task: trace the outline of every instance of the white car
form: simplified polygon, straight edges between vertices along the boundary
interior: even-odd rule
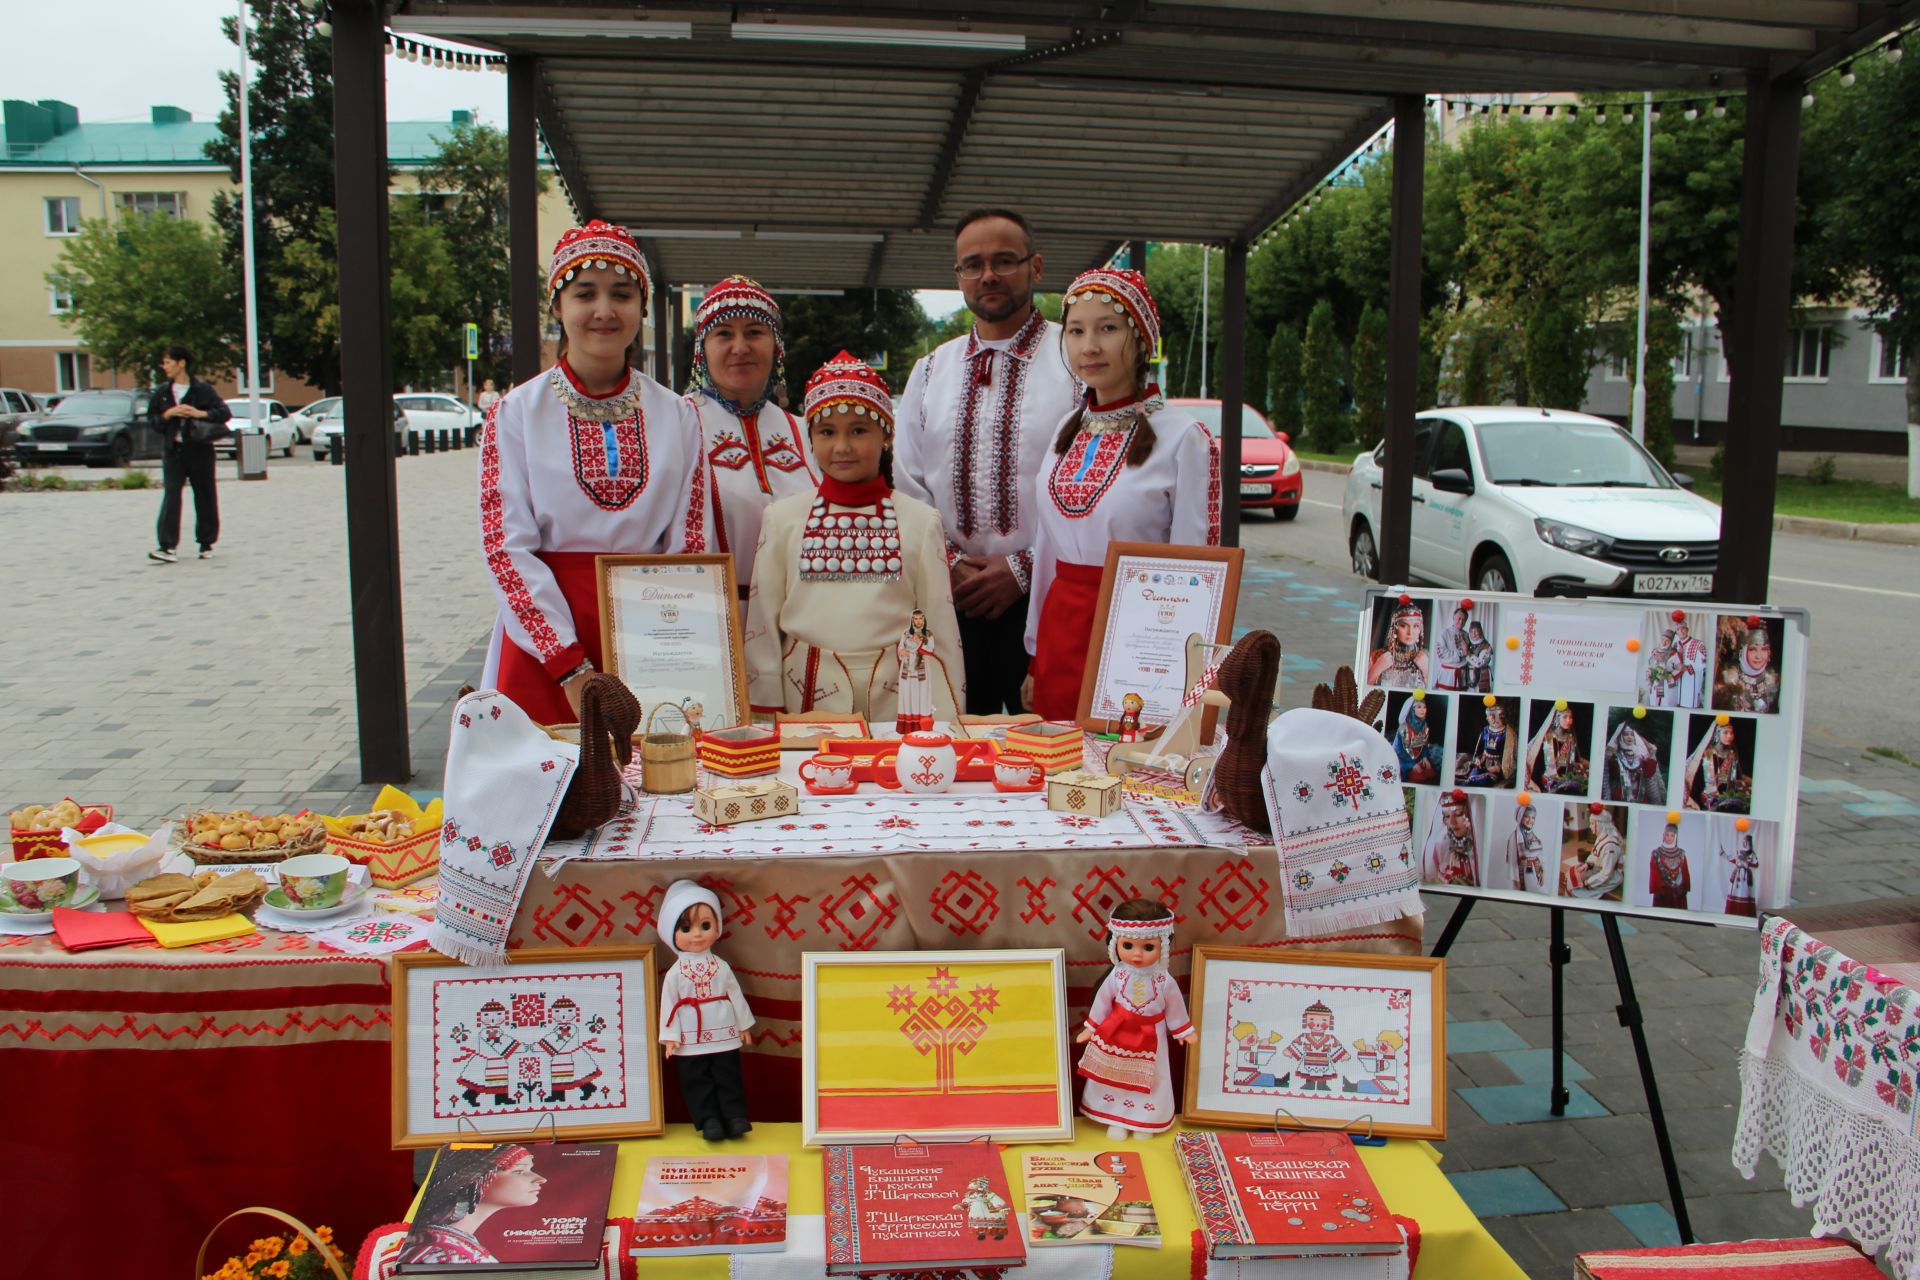
[[[1409,559],[1411,576],[1425,582],[1480,591],[1515,591],[1544,595],[1706,596],[1712,591],[1720,538],[1720,508],[1689,491],[1690,477],[1674,478],[1624,430],[1605,419],[1569,411],[1514,407],[1477,407],[1431,410],[1416,416]],[[1372,579],[1377,568],[1384,445],[1354,460],[1341,509],[1354,571]]]
[[[315,429],[333,407],[341,402],[341,397],[335,396],[317,400],[301,408],[293,413],[290,420],[298,434],[300,444],[308,444],[311,440]]]
[[[292,457],[299,435],[291,420],[288,408],[281,401],[265,398],[251,402],[245,397],[232,397],[225,401],[233,416],[228,425],[235,435],[263,430],[268,435],[268,454],[277,452],[286,457]],[[216,453],[232,453],[236,447],[234,436],[227,436],[214,443]],[[261,421],[250,418],[250,410],[257,407]]]
[[[314,458],[318,461],[326,461],[332,449],[334,440],[344,429],[344,399],[338,399],[314,428],[310,438]],[[409,416],[396,405],[393,410],[397,452],[404,453],[406,446],[406,433],[411,424]]]
[[[394,398],[399,408],[406,413],[410,428],[424,432],[444,430],[461,433],[464,439],[472,428],[479,426],[480,415],[454,396],[446,394],[402,393]]]

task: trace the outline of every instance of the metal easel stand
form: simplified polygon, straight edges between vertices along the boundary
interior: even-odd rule
[[[1606,940],[1621,1003],[1615,1009],[1620,1022],[1630,1033],[1677,1230],[1682,1244],[1691,1244],[1695,1240],[1681,1186],[1676,1162],[1645,1035],[1643,1021],[1615,912],[1598,912]],[[1549,945],[1552,1055],[1549,1114],[1563,1116],[1570,1096],[1564,1080],[1564,1039],[1563,970],[1572,957],[1564,935],[1564,913],[1570,908],[1551,906]],[[1460,896],[1430,955],[1443,958],[1451,948],[1478,898],[1471,896]]]

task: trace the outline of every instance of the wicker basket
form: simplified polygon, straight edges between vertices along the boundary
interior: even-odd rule
[[[179,847],[198,865],[207,866],[241,865],[279,862],[298,855],[322,852],[327,844],[327,830],[317,816],[311,816],[311,828],[295,840],[270,848],[256,848],[229,850],[194,842],[188,834]],[[191,833],[194,814],[181,827],[183,833]]]
[[[650,794],[681,794],[692,791],[696,785],[698,772],[694,737],[683,728],[680,732],[655,731],[654,721],[663,709],[680,715],[680,709],[672,703],[664,702],[652,708],[647,720],[646,731],[639,741],[642,766],[642,787]]]

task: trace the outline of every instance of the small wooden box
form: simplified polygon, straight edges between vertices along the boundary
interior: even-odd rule
[[[1080,770],[1072,770],[1049,777],[1047,785],[1048,807],[1052,811],[1096,817],[1106,817],[1120,810],[1122,802],[1122,783],[1119,777]]]
[[[781,763],[779,734],[770,728],[749,724],[702,732],[699,737],[698,754],[701,764],[710,772],[729,777],[744,778],[777,772]]]
[[[1038,763],[1049,774],[1078,769],[1083,765],[1084,730],[1074,723],[1043,721],[1009,727],[1004,734],[1003,753],[1024,755]]]
[[[714,825],[727,825],[779,817],[789,817],[798,813],[798,793],[795,787],[776,778],[760,778],[752,781],[699,790],[694,795],[694,812],[701,820]]]

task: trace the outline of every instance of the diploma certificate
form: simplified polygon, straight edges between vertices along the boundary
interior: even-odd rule
[[[603,651],[608,669],[625,683],[647,713],[664,701],[679,709],[699,704],[699,719],[705,728],[727,728],[749,720],[741,626],[730,555],[598,556]]]
[[[1188,642],[1194,635],[1207,642],[1223,642],[1230,636],[1235,609],[1242,552],[1237,548],[1217,548],[1114,544],[1103,577],[1102,601],[1081,698],[1081,720],[1119,720],[1127,693],[1143,698],[1142,723],[1166,725],[1179,715],[1189,689]]]

